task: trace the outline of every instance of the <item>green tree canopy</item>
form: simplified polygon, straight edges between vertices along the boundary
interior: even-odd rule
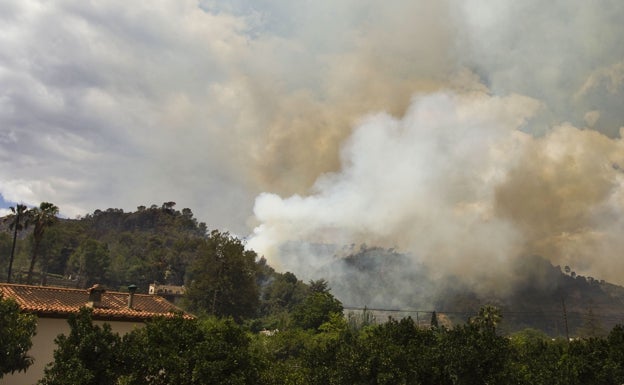
[[[9,373],[13,373],[17,371],[25,371],[33,362],[32,357],[28,356],[28,352],[32,345],[32,338],[35,334],[36,328],[36,317],[32,315],[21,312],[18,304],[13,299],[4,299],[0,292],[0,378]]]
[[[103,282],[106,277],[110,263],[109,251],[107,245],[92,239],[86,239],[70,257],[68,271],[78,277],[78,283],[80,287],[85,288],[97,283]]]
[[[484,332],[494,334],[498,325],[502,320],[502,314],[499,308],[495,306],[491,305],[485,305],[480,308],[477,316],[472,319],[471,322]]]
[[[246,250],[241,241],[228,233],[224,233],[214,230],[207,239],[199,248],[197,258],[191,266],[187,283],[188,289],[186,295],[187,304],[190,311],[209,314],[221,317],[232,317],[237,321],[257,315],[259,303],[259,289],[256,283],[256,253],[250,250]]]
[[[150,322],[143,328],[134,330],[124,338],[124,356],[126,372],[123,383],[128,385],[225,384],[255,384],[256,372],[254,363],[249,351],[250,341],[242,329],[230,319],[219,320],[212,318],[201,320],[183,318],[180,314],[173,317],[161,317]]]
[[[92,309],[82,308],[78,314],[70,316],[68,322],[70,326],[70,335],[59,335],[55,340],[57,347],[54,353],[54,361],[46,368],[44,378],[38,383],[42,385],[114,385],[124,369],[122,365],[121,353],[123,350],[120,336],[112,331],[110,325],[106,323],[102,326],[94,325],[91,317]]]
[[[328,291],[312,291],[303,302],[296,306],[292,314],[292,319],[294,326],[306,329],[317,329],[323,324],[330,321],[332,314],[338,314],[342,316],[343,310],[343,304],[338,300]]]
[[[305,299],[308,292],[308,287],[291,272],[287,272],[282,274],[278,273],[273,273],[273,278],[271,282],[265,286],[263,292],[261,313],[264,315],[275,314],[283,312],[290,312]]]

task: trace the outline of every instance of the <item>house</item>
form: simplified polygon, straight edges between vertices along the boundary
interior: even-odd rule
[[[185,286],[166,285],[162,285],[155,282],[151,284],[150,283],[148,293],[158,295],[175,304],[179,304],[184,295],[186,291]]]
[[[55,348],[54,339],[60,334],[69,334],[67,319],[69,315],[78,313],[80,308],[87,306],[93,309],[92,317],[97,324],[107,323],[111,325],[112,331],[120,334],[124,334],[142,325],[147,321],[159,316],[166,316],[182,310],[158,295],[135,294],[136,287],[130,286],[131,293],[108,291],[100,285],[95,285],[87,290],[0,283],[0,292],[6,298],[11,298],[17,302],[23,311],[37,315],[38,319],[36,335],[32,339],[33,345],[29,353],[34,359],[33,365],[25,372],[5,375],[0,381],[0,385],[12,385],[33,384],[43,377],[45,366],[53,360],[53,353]]]

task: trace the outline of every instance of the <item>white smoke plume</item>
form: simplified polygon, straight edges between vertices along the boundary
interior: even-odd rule
[[[369,105],[365,111],[373,114],[349,125],[353,130],[342,130],[338,165],[309,174],[295,162],[290,172],[316,176],[312,188],[292,194],[278,188],[257,196],[254,211],[258,224],[249,244],[279,266],[311,278],[333,273],[329,267],[337,251],[318,250],[310,245],[348,245],[362,243],[375,246],[396,247],[412,256],[415,267],[422,263],[431,274],[441,277],[453,274],[482,292],[508,290],[517,278],[513,269],[525,256],[541,255],[555,264],[572,266],[578,273],[622,284],[621,272],[624,267],[620,257],[624,209],[622,127],[624,123],[622,108],[624,46],[618,43],[624,27],[615,20],[624,15],[624,7],[617,1],[590,3],[580,1],[524,2],[449,1],[432,13],[435,26],[431,40],[417,22],[405,29],[413,32],[417,46],[425,41],[439,49],[422,56],[424,61],[450,63],[426,74],[422,68],[406,73],[405,79],[433,79],[428,88],[411,87],[414,96],[408,108],[396,109],[387,101],[378,108]],[[391,43],[418,57],[418,49],[409,52],[410,39],[393,39]],[[326,159],[331,150],[300,154]]]
[[[438,276],[453,274],[480,290],[503,290],[513,282],[512,260],[527,255],[540,254],[557,263],[575,265],[580,272],[621,283],[618,272],[624,265],[617,262],[622,228],[623,175],[619,165],[624,163],[624,147],[621,140],[609,138],[595,131],[583,130],[567,124],[555,127],[547,135],[536,137],[525,132],[529,121],[542,108],[538,100],[518,95],[499,97],[478,91],[459,93],[450,91],[415,96],[405,116],[395,117],[382,113],[364,118],[341,149],[341,171],[320,176],[307,196],[294,195],[286,198],[267,193],[257,197],[254,212],[260,222],[249,245],[286,270],[299,271],[314,278],[328,256],[316,255],[303,248],[297,252],[306,254],[308,266],[302,269],[300,258],[291,258],[293,242],[346,245],[361,243],[398,248],[408,253]],[[288,254],[280,247],[289,244]]]

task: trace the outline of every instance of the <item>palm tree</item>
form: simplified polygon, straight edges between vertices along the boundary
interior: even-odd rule
[[[36,207],[29,210],[28,223],[34,225],[33,234],[33,248],[31,260],[27,278],[27,283],[32,285],[32,275],[45,229],[55,223],[57,219],[56,215],[57,215],[59,211],[58,207],[51,203],[47,202],[42,202],[38,208]]]
[[[483,330],[489,333],[494,334],[498,325],[502,320],[502,315],[501,311],[498,307],[491,305],[486,305],[481,307],[478,313],[473,322],[479,326]]]
[[[12,221],[9,225],[9,229],[13,230],[13,239],[8,270],[7,282],[10,283],[12,274],[12,267],[13,263],[17,237],[18,231],[24,230],[27,224],[24,219],[27,214],[27,206],[22,204],[18,204],[14,207],[10,207],[12,214],[5,220]]]

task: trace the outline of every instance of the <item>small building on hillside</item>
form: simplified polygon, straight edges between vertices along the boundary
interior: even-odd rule
[[[53,353],[56,348],[53,340],[60,334],[68,334],[70,329],[66,319],[72,314],[78,314],[80,307],[91,307],[93,311],[92,315],[94,322],[100,324],[107,323],[111,325],[112,331],[122,335],[142,326],[145,322],[157,317],[170,315],[174,312],[178,312],[182,310],[160,296],[108,291],[100,285],[96,285],[86,290],[0,283],[0,293],[6,298],[10,298],[16,301],[23,311],[35,314],[38,318],[36,335],[32,338],[33,345],[28,354],[34,358],[34,364],[25,372],[4,375],[0,381],[0,385],[34,384],[43,377],[44,369],[48,363],[53,362]]]
[[[162,285],[157,283],[153,283],[149,285],[149,294],[158,295],[177,305],[181,300],[184,296],[185,292],[185,286],[167,285]]]

